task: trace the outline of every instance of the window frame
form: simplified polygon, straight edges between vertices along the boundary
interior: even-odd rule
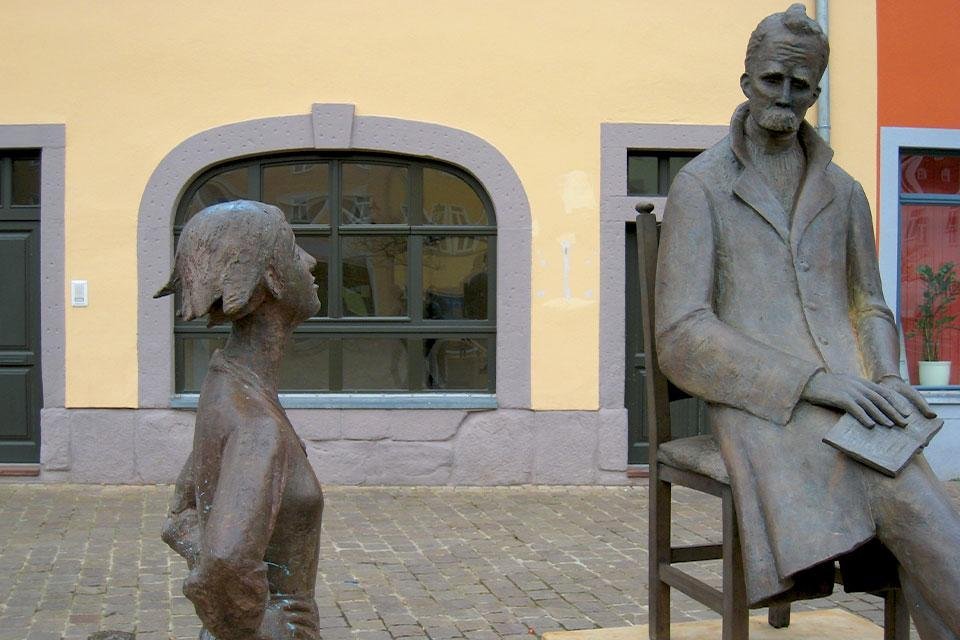
[[[640,148],[628,148],[626,157],[628,182],[625,187],[626,195],[632,197],[644,198],[667,197],[671,183],[669,166],[672,159],[685,159],[689,162],[705,149],[674,149],[656,148],[652,149]],[[631,158],[644,158],[651,158],[657,161],[657,191],[653,193],[644,193],[634,192],[629,189],[629,165]]]
[[[318,407],[377,406],[382,401],[393,407],[398,400],[411,407],[450,407],[491,408],[496,407],[497,315],[497,223],[493,202],[481,183],[468,172],[452,164],[425,158],[394,153],[314,150],[293,150],[231,159],[209,166],[191,179],[176,203],[172,231],[174,246],[183,227],[182,221],[193,197],[209,180],[228,171],[247,167],[248,198],[259,201],[262,197],[266,167],[320,162],[329,164],[330,203],[341,203],[342,165],[350,162],[405,167],[408,177],[406,207],[409,217],[406,224],[351,224],[339,220],[339,207],[331,206],[331,221],[327,224],[293,224],[296,237],[325,237],[330,239],[330,260],[328,264],[328,315],[311,318],[300,325],[293,336],[328,336],[332,339],[329,360],[330,371],[329,390],[302,391],[280,391],[285,405]],[[412,268],[423,263],[423,243],[430,236],[455,237],[482,237],[487,240],[487,318],[480,320],[423,319],[422,268]],[[348,317],[342,315],[341,297],[343,270],[340,237],[407,237],[407,315],[391,317]],[[405,338],[409,340],[407,348],[407,388],[399,391],[385,390],[353,391],[343,389],[343,369],[342,340],[372,336],[380,338]],[[487,342],[486,363],[488,378],[486,390],[448,390],[424,388],[426,364],[423,348],[424,339],[481,339]],[[440,170],[465,182],[477,196],[487,216],[487,225],[428,225],[423,219],[423,173],[425,169]],[[176,317],[173,324],[174,344],[174,394],[170,405],[174,407],[194,407],[198,397],[197,392],[178,392],[185,360],[182,345],[177,337],[183,335],[228,335],[229,325],[207,328],[202,320],[185,322]]]
[[[900,209],[902,204],[944,204],[943,194],[909,194],[905,201],[901,198],[900,185],[900,156],[906,152],[923,152],[930,153],[960,151],[960,130],[901,127],[880,127],[880,197],[878,229],[878,254],[884,297],[900,328],[900,242],[901,226]],[[921,387],[910,380],[930,404],[960,404],[960,385],[947,387]],[[906,378],[906,356],[901,348],[901,375]],[[955,199],[951,199],[950,204],[959,204]]]

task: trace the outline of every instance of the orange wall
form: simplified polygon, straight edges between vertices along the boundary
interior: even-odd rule
[[[946,128],[960,128],[960,0],[877,0],[878,53],[878,112],[879,126]]]

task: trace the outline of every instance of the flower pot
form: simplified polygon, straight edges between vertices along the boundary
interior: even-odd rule
[[[951,365],[951,361],[919,361],[919,382],[921,386],[948,386],[950,377]]]

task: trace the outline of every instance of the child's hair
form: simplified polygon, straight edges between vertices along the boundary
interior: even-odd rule
[[[208,326],[238,319],[249,313],[248,305],[269,266],[278,267],[294,257],[293,233],[283,214],[277,207],[253,201],[237,200],[207,207],[192,217],[184,227],[179,239],[172,273],[167,284],[155,294],[155,298],[180,293],[179,316],[186,321],[208,315]]]

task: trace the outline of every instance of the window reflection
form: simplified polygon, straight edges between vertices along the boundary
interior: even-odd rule
[[[403,224],[407,222],[407,171],[405,167],[377,164],[355,163],[344,163],[342,170],[342,189],[341,220],[342,224]]]
[[[692,151],[637,151],[628,152],[627,167],[627,193],[631,195],[652,195],[666,196],[673,181],[681,169],[699,153]]]
[[[343,378],[343,390],[361,391],[370,390],[405,390],[408,386],[407,361],[408,340],[402,339],[382,338],[368,339],[346,339],[342,340]]]
[[[427,236],[423,243],[423,319],[487,319],[488,241],[485,237],[467,236]]]
[[[313,271],[314,278],[318,286],[318,297],[322,306],[316,317],[324,317],[329,316],[329,275],[330,253],[330,238],[325,236],[310,236],[302,235],[297,237],[297,244],[313,257],[317,264]]]
[[[226,336],[222,334],[207,336],[177,336],[178,352],[182,353],[182,357],[178,359],[176,374],[176,390],[181,393],[198,393],[207,371],[210,358],[216,350],[222,348],[226,341]]]
[[[901,154],[901,173],[900,188],[902,193],[951,194],[960,194],[960,155]]]
[[[425,387],[429,389],[466,390],[486,390],[488,385],[487,354],[487,338],[441,338],[441,339],[424,339],[424,356],[426,360]]]
[[[342,238],[342,258],[343,280],[342,295],[343,315],[353,317],[376,316],[407,316],[406,304],[407,237],[384,237],[360,236]]]
[[[330,339],[307,336],[294,336],[288,345],[281,363],[280,380],[280,389],[297,392],[324,391],[329,390],[329,367]]]
[[[425,167],[423,171],[423,214],[425,224],[448,225],[485,225],[490,224],[486,209],[480,198],[470,185],[460,178],[448,172]]]
[[[329,195],[329,163],[308,162],[304,163],[268,166],[263,169],[262,188],[262,197],[264,202],[277,206],[282,210],[291,224],[330,224]]]
[[[258,158],[246,158],[211,171],[187,189],[188,198],[179,203],[174,230],[175,242],[183,224],[204,207],[239,199],[256,199],[280,207],[293,227],[297,243],[316,259],[315,278],[322,310],[296,330],[281,369],[280,392],[492,391],[494,372],[486,370],[494,348],[495,329],[492,312],[496,238],[494,213],[485,194],[469,179],[434,162],[364,154],[349,155],[299,152]],[[211,355],[224,341],[225,333],[205,329],[203,320],[185,322],[178,318],[175,327],[177,393],[198,392]]]
[[[195,214],[206,207],[223,202],[227,202],[240,199],[250,199],[251,195],[248,183],[248,176],[249,170],[246,166],[235,169],[218,174],[202,184],[192,197],[186,209],[185,215],[179,220],[179,224],[184,224]]]
[[[952,386],[960,383],[960,284],[960,258],[958,230],[960,216],[960,153],[903,153],[900,162],[900,262],[899,311],[904,340],[908,376],[914,384],[935,387]],[[937,194],[939,202],[934,203],[923,200],[927,194]]]

